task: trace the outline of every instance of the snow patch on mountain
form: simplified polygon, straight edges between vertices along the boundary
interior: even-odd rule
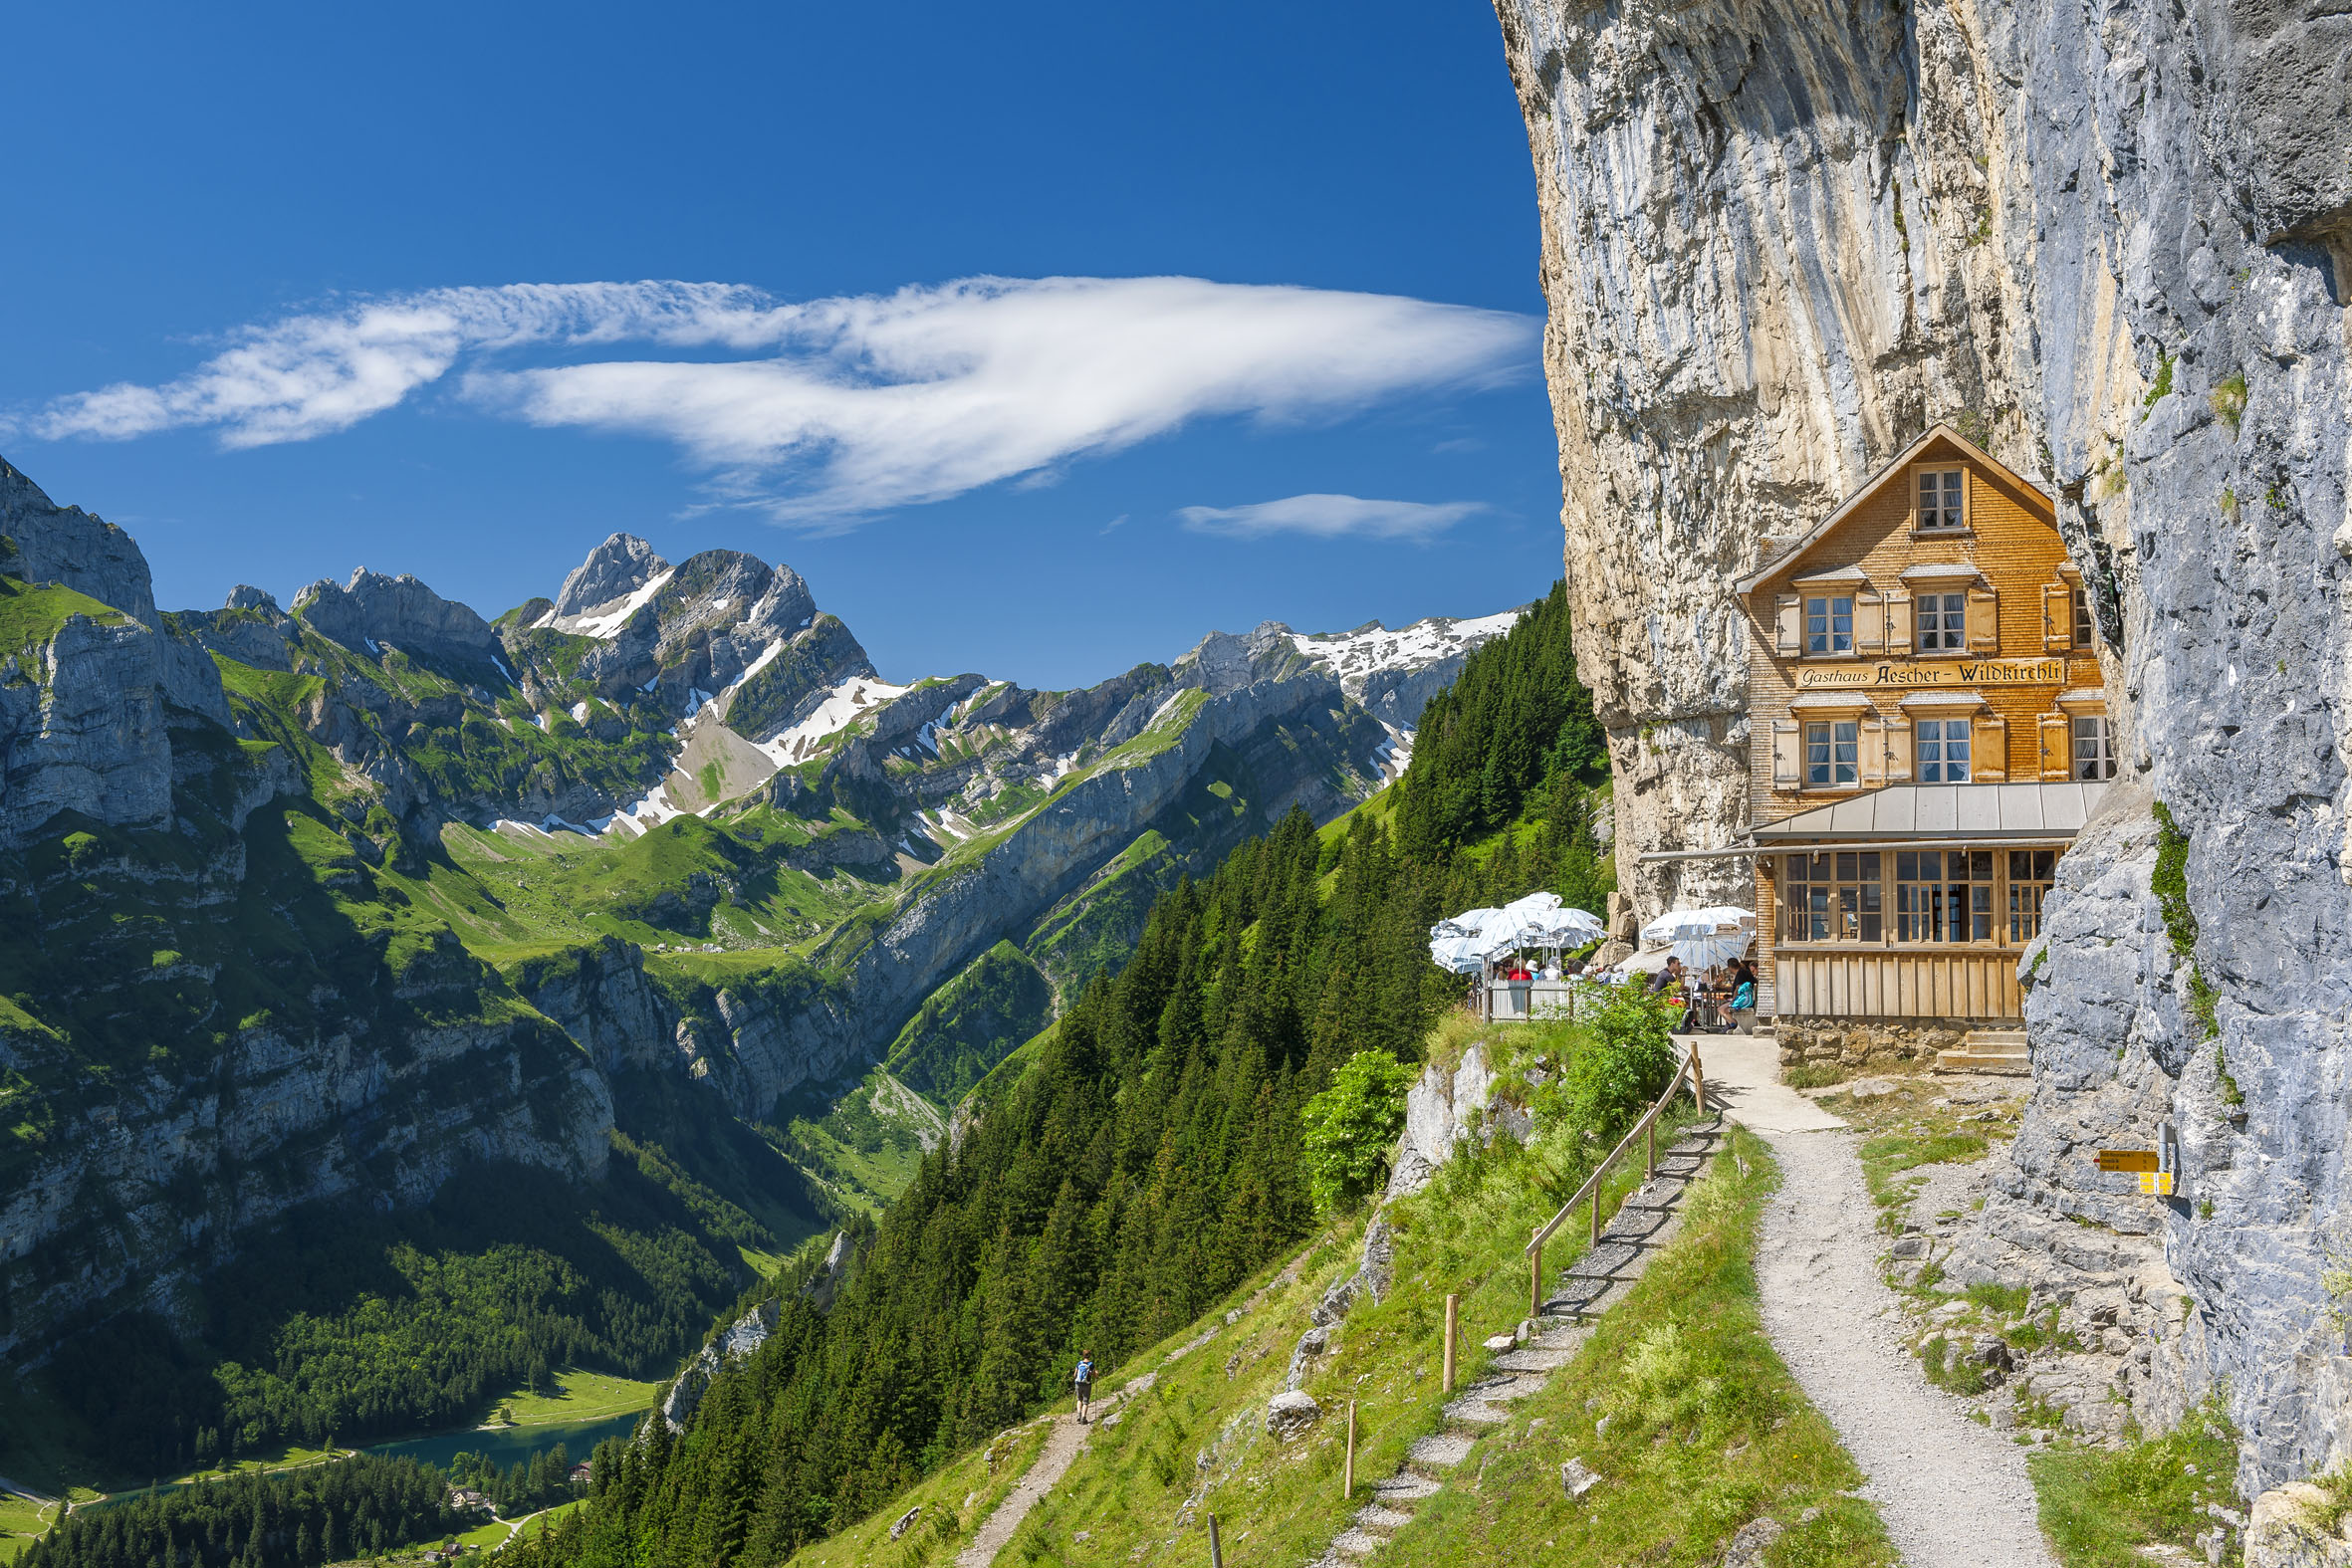
[[[1368,678],[1380,671],[1424,666],[1461,655],[1510,630],[1527,611],[1525,606],[1477,618],[1430,617],[1392,631],[1376,620],[1347,633],[1291,633],[1293,644],[1301,655],[1333,672],[1348,695],[1360,701]]]
[[[595,606],[577,616],[559,617],[552,611],[537,624],[573,634],[608,641],[614,640],[630,619],[656,596],[675,574],[675,567],[662,571],[617,602]]]
[[[823,741],[850,725],[860,714],[906,693],[910,687],[895,686],[871,677],[852,677],[841,681],[817,709],[797,725],[758,745],[780,767],[789,767],[808,759]]]

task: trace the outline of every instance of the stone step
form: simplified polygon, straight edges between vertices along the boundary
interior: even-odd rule
[[[1490,1364],[1498,1371],[1520,1373],[1547,1373],[1565,1366],[1574,1358],[1572,1351],[1543,1349],[1530,1346],[1500,1355]]]
[[[2018,1029],[1982,1029],[1969,1031],[1960,1046],[1939,1052],[1935,1065],[1935,1071],[2022,1075],[2030,1074],[2030,1060],[2026,1033]]]
[[[1408,1450],[1406,1463],[1433,1479],[1441,1478],[1443,1472],[1461,1464],[1468,1456],[1474,1445],[1473,1438],[1457,1434],[1446,1433],[1429,1436],[1415,1441]]]
[[[1350,1527],[1339,1534],[1331,1543],[1329,1550],[1331,1555],[1348,1560],[1358,1560],[1371,1556],[1385,1543],[1385,1537],[1374,1535],[1359,1528]]]
[[[1386,1504],[1408,1503],[1417,1502],[1435,1494],[1441,1489],[1440,1483],[1410,1470],[1402,1470],[1387,1479],[1375,1483],[1371,1489],[1377,1499]]]
[[[1369,1533],[1384,1535],[1392,1534],[1411,1521],[1411,1514],[1374,1502],[1357,1510],[1353,1517],[1357,1527]]]
[[[1631,1239],[1612,1240],[1605,1232],[1601,1244],[1587,1252],[1563,1272],[1563,1277],[1571,1279],[1610,1279],[1618,1277],[1636,1264],[1642,1253],[1642,1248]]]

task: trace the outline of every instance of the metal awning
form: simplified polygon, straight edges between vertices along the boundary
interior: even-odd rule
[[[1894,785],[1863,793],[1754,827],[1752,837],[1761,844],[1802,842],[1963,840],[1970,843],[2066,840],[2074,836],[2091,816],[2106,785],[2101,782],[2071,782]]]

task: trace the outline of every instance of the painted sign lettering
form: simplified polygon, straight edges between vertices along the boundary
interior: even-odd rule
[[[2066,661],[2061,657],[1939,661],[1873,661],[1830,666],[1800,665],[1796,672],[1799,690],[1954,688],[1993,685],[2059,685],[2066,679]]]

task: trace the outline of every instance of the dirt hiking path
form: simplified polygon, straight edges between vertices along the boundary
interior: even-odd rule
[[[1004,1545],[1008,1543],[1037,1502],[1059,1481],[1074,1460],[1087,1430],[1073,1415],[1055,1417],[1046,1442],[1033,1464],[982,1525],[968,1545],[954,1558],[955,1568],[988,1568]]]
[[[2022,1448],[1965,1418],[1963,1404],[1932,1386],[1898,1335],[1898,1302],[1880,1274],[1877,1211],[1866,1190],[1853,1135],[1838,1120],[1778,1082],[1776,1049],[1769,1041],[1714,1036],[1700,1042],[1711,1086],[1721,1085],[1733,1116],[1766,1138],[1781,1166],[1782,1186],[1765,1212],[1758,1267],[1763,1319],[1775,1349],[1867,1477],[1860,1493],[1875,1505],[1909,1568],[2059,1568],[2036,1524],[2037,1506]]]

